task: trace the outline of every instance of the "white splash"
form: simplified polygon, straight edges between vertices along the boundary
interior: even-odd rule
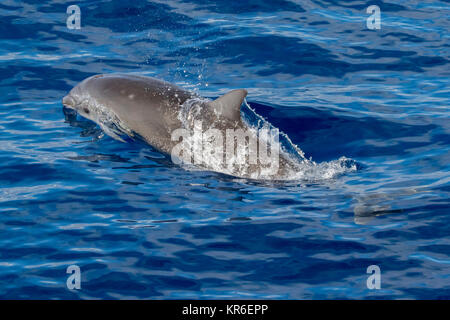
[[[265,137],[260,134],[264,131],[275,130],[279,135],[276,140],[272,135],[266,135],[266,141],[267,145],[275,146],[280,153],[280,158],[284,161],[283,165],[284,169],[274,175],[273,171],[263,167],[259,167],[258,170],[249,170],[248,157],[250,151],[247,144],[241,152],[233,153],[229,160],[233,163],[232,167],[223,165],[223,156],[221,152],[209,149],[205,153],[204,143],[201,136],[193,134],[187,137],[184,142],[188,148],[192,151],[194,159],[201,159],[203,168],[222,173],[240,177],[246,177],[257,180],[316,181],[331,179],[343,174],[356,171],[358,166],[354,160],[344,157],[338,159],[333,161],[318,163],[306,158],[303,151],[299,147],[295,145],[285,133],[281,132],[258,114],[244,100],[244,107],[246,107],[248,112],[242,112],[242,117],[248,128],[247,133],[254,137]],[[204,103],[210,102],[210,100],[198,97],[188,100],[183,104],[178,116],[185,129],[201,131],[202,120],[205,116],[203,108]],[[200,170],[202,169],[189,164],[184,167],[191,170]]]

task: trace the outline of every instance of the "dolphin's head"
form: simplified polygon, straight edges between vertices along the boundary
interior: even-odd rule
[[[95,120],[95,114],[94,116],[95,109],[91,105],[92,102],[88,91],[88,87],[87,83],[93,79],[100,77],[102,75],[97,75],[86,79],[73,88],[67,95],[63,98],[62,103],[65,107],[76,111],[81,116],[90,120]]]

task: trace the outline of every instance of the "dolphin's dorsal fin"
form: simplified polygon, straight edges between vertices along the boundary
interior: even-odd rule
[[[240,108],[243,101],[247,94],[247,91],[244,89],[237,89],[229,92],[213,101],[209,102],[208,104],[212,109],[215,113],[223,117],[225,117],[231,120],[240,120]]]

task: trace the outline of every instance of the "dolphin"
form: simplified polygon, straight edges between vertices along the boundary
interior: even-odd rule
[[[170,83],[155,78],[143,76],[122,74],[102,74],[92,76],[84,80],[74,87],[62,100],[64,107],[73,109],[82,116],[99,124],[105,133],[118,140],[122,140],[121,135],[125,134],[131,137],[138,136],[162,153],[170,154],[179,143],[173,139],[172,135],[174,131],[187,125],[183,119],[201,120],[203,128],[213,126],[225,135],[227,129],[237,129],[248,130],[248,125],[241,119],[241,106],[248,92],[244,89],[233,90],[213,101],[205,99],[195,94]],[[248,164],[245,170],[237,170],[226,172],[237,176],[259,178],[262,169],[256,164]],[[276,175],[280,175],[282,171],[286,172],[287,167],[293,168],[285,157],[281,156]],[[195,105],[195,108],[186,109],[186,104]],[[181,114],[187,110],[189,114],[183,118]],[[217,171],[210,167],[205,168]]]

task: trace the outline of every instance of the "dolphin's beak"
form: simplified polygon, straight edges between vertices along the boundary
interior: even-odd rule
[[[76,103],[72,96],[70,94],[68,95],[67,95],[63,98],[62,103],[65,107],[69,108],[74,109]]]

